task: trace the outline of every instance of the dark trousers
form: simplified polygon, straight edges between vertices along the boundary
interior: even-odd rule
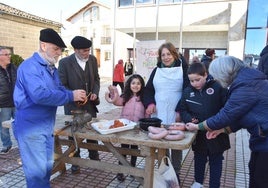
[[[223,151],[222,153],[212,154],[207,154],[207,155],[199,153],[200,152],[194,152],[194,164],[195,170],[194,168],[195,176],[195,181],[201,184],[203,184],[204,180],[204,176],[207,160],[209,161],[210,172],[210,176],[209,187],[212,188],[219,188],[220,186],[220,182],[222,171],[222,162],[224,158],[223,155]]]
[[[138,149],[138,146],[136,145],[122,144],[121,143],[121,147],[124,148]],[[130,163],[132,167],[135,167],[136,166],[137,156],[131,156],[131,160]],[[122,155],[125,157],[126,157],[126,155]],[[119,164],[122,164],[120,161]]]
[[[251,152],[251,157],[249,163],[249,173],[250,177],[249,182],[249,188],[267,188],[268,186],[268,152]]]
[[[99,155],[98,151],[94,150],[88,150],[89,154],[89,158],[93,160],[99,160]],[[91,143],[98,144],[98,141],[94,140],[90,140],[86,139],[87,144],[88,143]],[[80,148],[78,148],[78,150],[74,155],[74,157],[80,157]],[[69,137],[70,140],[73,140],[73,137]]]
[[[121,89],[122,94],[124,91],[124,82],[114,82],[113,80],[113,86],[115,86],[119,85]]]

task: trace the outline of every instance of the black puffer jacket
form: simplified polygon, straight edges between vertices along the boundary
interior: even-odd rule
[[[12,63],[11,63],[7,66],[6,70],[4,69],[0,66],[0,108],[9,107],[14,107],[13,94],[15,84],[17,75],[17,70],[16,66]]]
[[[196,118],[201,122],[210,117],[214,115],[223,107],[226,100],[227,90],[221,87],[220,84],[210,78],[209,78],[204,88],[199,91],[191,86],[187,87],[183,92],[181,99],[178,105],[176,110],[179,111],[182,119],[186,123],[192,121],[192,118]],[[210,154],[222,152],[230,148],[230,143],[228,135],[224,133],[220,134],[217,138],[213,139],[206,139],[206,131],[198,131],[196,139],[193,143],[192,146],[193,151],[196,151],[200,153],[207,154],[208,150]]]

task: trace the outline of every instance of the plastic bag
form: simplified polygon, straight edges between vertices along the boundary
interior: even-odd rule
[[[179,185],[177,177],[174,169],[169,158],[170,157],[164,156],[161,161],[161,163],[158,169],[156,169],[154,173],[154,177],[153,188],[179,188]],[[165,163],[165,159],[167,160],[167,164]]]

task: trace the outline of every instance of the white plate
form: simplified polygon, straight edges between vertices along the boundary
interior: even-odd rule
[[[127,119],[117,119],[124,124],[124,126],[116,128],[113,128],[109,129],[110,126],[114,124],[114,120],[98,122],[92,123],[91,125],[95,130],[101,134],[107,134],[119,132],[132,129],[135,127],[136,123]]]

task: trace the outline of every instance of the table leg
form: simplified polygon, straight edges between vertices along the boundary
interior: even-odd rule
[[[142,146],[141,149],[142,154],[145,154],[145,167],[144,169],[146,173],[145,174],[144,181],[144,185],[142,185],[146,188],[152,188],[153,186],[154,173],[155,155],[156,150],[155,148],[145,147],[147,146]]]
[[[63,173],[66,171],[65,163],[59,161],[61,156],[63,155],[59,137],[60,136],[56,135],[55,138],[54,154],[54,162],[55,160],[54,167],[52,173],[53,174],[58,171],[62,174]]]

